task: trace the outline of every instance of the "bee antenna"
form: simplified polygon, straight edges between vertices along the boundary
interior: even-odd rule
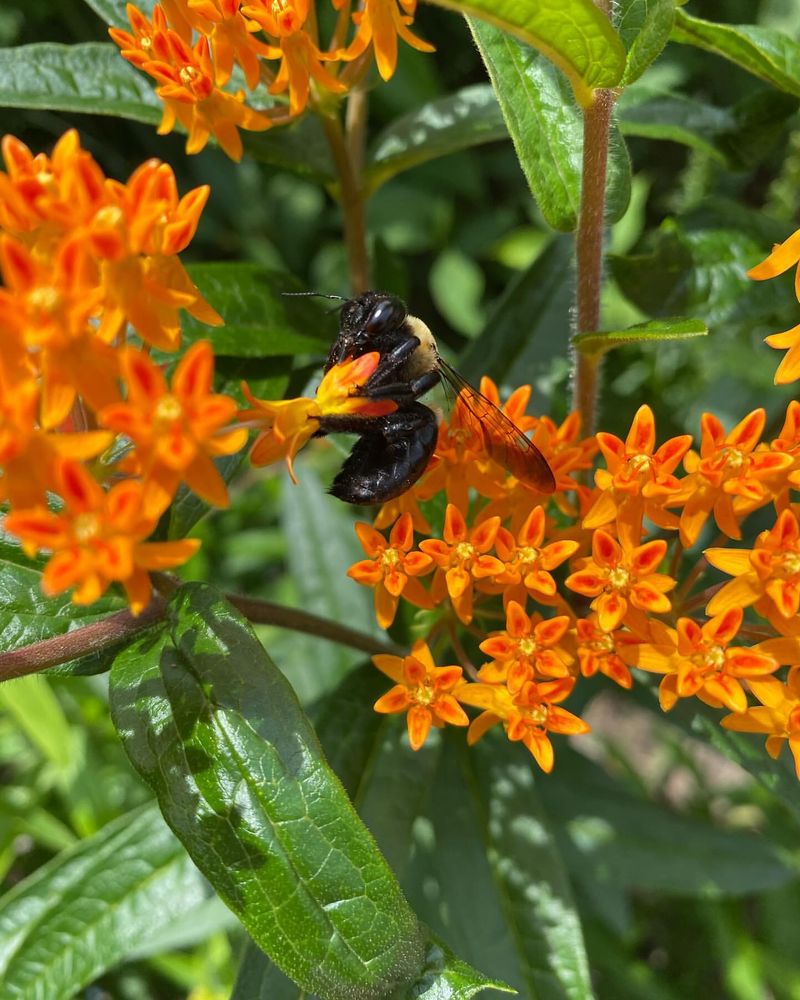
[[[338,294],[324,293],[316,291],[305,291],[291,292],[285,291],[280,294],[287,297],[320,297],[333,300],[347,301],[346,297]]]

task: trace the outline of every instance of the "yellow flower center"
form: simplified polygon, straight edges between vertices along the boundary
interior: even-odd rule
[[[746,461],[746,456],[739,450],[735,448],[725,448],[723,451],[724,463],[727,470],[734,473],[739,471],[744,465]]]
[[[144,51],[149,51],[152,46],[152,39],[148,36],[142,36],[140,39],[140,48]]]
[[[652,464],[652,456],[640,453],[631,457],[628,461],[628,463],[632,470],[638,474],[647,471],[649,471]]]
[[[100,518],[94,513],[87,512],[81,514],[76,517],[73,525],[73,534],[76,541],[82,545],[87,544],[95,538],[100,532],[101,525]]]
[[[179,79],[185,86],[189,87],[199,74],[196,68],[191,66],[183,66],[179,72]]]
[[[603,634],[602,636],[594,639],[587,643],[586,644],[587,648],[595,652],[608,654],[614,651],[614,643],[611,636],[607,634]]]
[[[619,591],[627,589],[630,583],[631,575],[629,571],[623,567],[619,566],[611,570],[608,575],[608,585],[611,589]]]
[[[453,553],[456,559],[457,560],[463,563],[472,559],[475,554],[474,546],[468,542],[460,542],[454,548]]]
[[[42,170],[36,174],[36,181],[44,187],[50,187],[54,181],[54,176],[50,171]]]
[[[539,550],[531,546],[526,546],[517,550],[515,554],[515,562],[521,570],[533,567],[539,558]]]
[[[164,429],[182,417],[183,411],[179,401],[173,394],[166,394],[159,401],[154,410],[154,421],[157,427]]]
[[[691,662],[700,668],[707,672],[723,672],[726,664],[725,647],[717,644],[716,644],[699,652],[691,657]]]
[[[534,726],[545,727],[548,716],[548,707],[544,703],[531,708],[527,708],[521,713],[526,722]]]
[[[796,552],[787,552],[779,559],[779,565],[786,577],[792,577],[800,575],[800,553]]]
[[[98,211],[95,216],[95,221],[103,226],[112,227],[117,227],[122,223],[124,216],[122,209],[117,206],[106,206]]]
[[[380,561],[384,571],[389,571],[396,567],[401,562],[401,553],[395,548],[386,548],[381,555]]]
[[[520,639],[517,644],[519,650],[524,656],[529,657],[535,654],[539,647],[534,637],[527,636]]]
[[[427,685],[418,685],[411,694],[412,697],[416,703],[425,706],[429,705],[434,701],[435,695],[433,689]]]
[[[62,299],[61,295],[58,289],[52,286],[42,286],[35,289],[30,293],[29,300],[32,307],[37,311],[51,317],[56,313],[61,303]]]

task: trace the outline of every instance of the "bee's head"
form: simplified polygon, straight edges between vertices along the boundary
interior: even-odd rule
[[[348,300],[342,308],[339,340],[348,348],[345,353],[359,354],[366,350],[375,342],[377,346],[382,335],[396,330],[406,320],[407,312],[405,304],[400,298],[383,292],[369,291],[356,298]]]

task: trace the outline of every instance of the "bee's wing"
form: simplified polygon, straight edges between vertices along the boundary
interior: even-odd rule
[[[461,402],[476,420],[476,427],[481,433],[486,451],[493,460],[504,467],[518,479],[542,493],[554,493],[556,486],[555,477],[545,457],[526,435],[493,403],[469,383],[439,356],[438,365],[443,381],[451,385]]]

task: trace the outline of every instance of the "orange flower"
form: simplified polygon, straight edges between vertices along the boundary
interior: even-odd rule
[[[763,430],[766,417],[765,410],[758,408],[749,414],[726,435],[721,422],[712,414],[704,413],[701,419],[702,435],[700,453],[689,451],[684,459],[684,465],[689,475],[681,481],[679,488],[668,500],[669,506],[686,503],[680,518],[680,535],[682,544],[688,548],[696,541],[708,517],[712,512],[720,530],[732,538],[740,538],[739,519],[769,501],[771,494],[763,482],[782,470],[788,469],[794,462],[790,455],[764,450],[755,450]]]
[[[278,45],[269,49],[269,58],[281,58],[281,63],[275,79],[269,88],[271,94],[279,94],[289,90],[290,113],[293,117],[301,114],[307,105],[312,79],[324,90],[339,94],[346,92],[347,87],[323,66],[323,60],[339,59],[339,53],[325,53],[320,50],[304,27],[308,16],[309,0],[251,0],[243,8],[243,12],[259,24],[266,33],[277,39]]]
[[[42,587],[45,594],[52,595],[74,587],[73,602],[87,605],[97,600],[113,581],[121,583],[127,593],[133,615],[139,613],[150,601],[151,587],[148,571],[175,567],[190,558],[200,545],[200,541],[187,539],[175,542],[149,543],[143,541],[155,528],[155,520],[145,515],[143,507],[143,487],[135,481],[124,481],[105,492],[83,467],[71,460],[62,459],[57,466],[58,491],[65,501],[65,508],[57,515],[42,507],[12,512],[5,519],[5,530],[20,538],[27,553],[43,550],[53,553],[44,570]]]
[[[509,600],[515,600],[524,603],[526,593],[534,598],[552,598],[556,593],[556,585],[550,571],[558,567],[577,551],[579,543],[572,540],[562,540],[543,545],[546,522],[544,508],[536,505],[527,517],[515,540],[511,532],[501,526],[498,531],[495,545],[497,554],[504,564],[504,571],[496,580],[497,585],[503,587],[504,603],[507,607]]]
[[[715,707],[725,706],[735,712],[744,712],[748,706],[741,679],[759,678],[778,670],[779,662],[774,657],[756,649],[729,646],[741,626],[743,614],[741,608],[733,608],[714,617],[701,626],[690,618],[678,618],[677,630],[662,626],[655,635],[657,642],[632,645],[621,652],[627,662],[642,669],[665,674],[659,689],[660,704],[664,711],[670,710],[678,699],[697,695],[702,701]]]
[[[400,0],[400,7],[397,0],[364,0],[362,8],[353,14],[353,20],[359,29],[343,57],[349,60],[357,58],[372,43],[379,72],[384,81],[388,81],[395,71],[397,59],[397,36],[417,50],[423,52],[435,52],[433,46],[412,34],[407,28],[413,21],[417,0]]]
[[[766,259],[753,267],[747,272],[749,277],[755,280],[764,280],[778,276],[800,261],[800,230],[796,230],[787,240],[780,244],[775,244],[772,251]],[[795,274],[795,290],[799,301],[800,299],[800,267]]]
[[[618,535],[625,533],[632,539],[640,539],[643,516],[662,527],[677,527],[677,518],[664,510],[664,503],[678,490],[679,482],[673,473],[692,443],[691,435],[682,435],[668,440],[654,452],[656,437],[655,421],[651,408],[645,404],[636,413],[625,441],[611,434],[600,432],[595,437],[607,463],[607,469],[598,469],[595,474],[595,482],[601,493],[583,520],[583,527],[593,529],[607,525],[616,519]]]
[[[376,712],[389,714],[407,712],[407,726],[410,745],[415,751],[422,748],[432,725],[441,729],[445,724],[465,726],[469,723],[468,717],[458,703],[456,690],[464,687],[461,683],[462,669],[457,665],[437,667],[426,643],[419,639],[412,647],[411,655],[404,657],[380,654],[372,657],[375,665],[395,682],[395,686],[374,704]]]
[[[439,568],[432,589],[434,601],[444,596],[443,590],[449,595],[457,615],[464,623],[470,623],[472,616],[474,581],[499,574],[503,569],[503,564],[495,557],[486,555],[494,544],[500,524],[500,517],[490,518],[470,531],[460,510],[452,504],[447,504],[443,534],[445,539],[424,539],[419,546],[422,551],[431,556]]]
[[[251,463],[256,466],[264,466],[285,457],[292,481],[297,482],[293,468],[293,458],[319,428],[319,420],[327,414],[356,413],[367,416],[379,416],[394,412],[397,404],[389,400],[372,401],[360,395],[360,389],[375,370],[380,360],[379,352],[370,352],[333,366],[324,376],[314,399],[303,397],[278,401],[261,400],[253,397],[246,384],[242,385],[243,392],[253,408],[239,412],[239,419],[252,422],[264,428],[256,440],[250,454]]]
[[[410,551],[413,545],[413,524],[411,515],[407,513],[401,516],[391,530],[388,546],[382,535],[368,524],[359,522],[355,526],[355,531],[368,558],[356,563],[347,570],[348,576],[362,584],[375,587],[375,602],[376,618],[381,628],[388,629],[394,620],[401,594],[408,601],[418,607],[429,608],[434,606],[429,594],[415,577],[427,573],[433,564],[432,558],[424,553]]]
[[[212,58],[208,39],[202,35],[192,47],[176,30],[162,27],[164,18],[162,13],[149,26],[141,13],[129,5],[128,12],[136,12],[132,18],[134,35],[110,28],[111,38],[120,46],[123,56],[159,82],[156,92],[164,102],[164,113],[157,133],[168,134],[178,121],[188,132],[186,152],[190,154],[201,151],[212,134],[229,157],[239,162],[244,151],[238,130],[263,131],[271,126],[270,117],[244,105],[244,92],[229,93],[216,86],[217,75]],[[225,59],[229,55],[223,44]]]
[[[543,771],[548,773],[553,769],[554,757],[552,745],[548,736],[549,732],[572,735],[590,732],[590,725],[558,705],[569,695],[574,685],[572,677],[552,681],[538,682],[528,681],[515,696],[504,686],[479,683],[464,685],[458,692],[458,698],[462,703],[485,709],[472,723],[468,733],[468,741],[471,746],[493,725],[502,722],[509,740],[523,742]]]
[[[774,376],[775,385],[787,384],[797,380],[800,376],[800,324],[788,330],[770,335],[765,338],[765,343],[774,349],[783,349],[787,352],[780,362]]]
[[[794,666],[789,674],[785,684],[773,677],[749,681],[749,688],[762,704],[757,707],[751,707],[744,711],[727,716],[721,720],[721,725],[727,729],[743,732],[760,733],[767,736],[766,748],[770,756],[777,759],[786,739],[794,759],[797,776],[800,780],[800,667]]]
[[[666,554],[667,546],[665,540],[656,540],[634,547],[626,536],[618,542],[604,530],[598,528],[593,535],[591,560],[587,560],[580,570],[570,575],[565,582],[567,587],[581,594],[594,598],[590,607],[597,612],[599,627],[606,632],[613,632],[629,613],[629,604],[644,612],[662,614],[671,611],[671,604],[666,594],[677,583],[673,578],[655,572]]]
[[[18,362],[23,349],[42,377],[41,423],[46,430],[61,424],[68,414],[79,392],[94,409],[119,399],[117,383],[118,362],[112,349],[102,342],[89,325],[89,318],[97,313],[103,292],[93,283],[94,273],[85,249],[77,238],[63,242],[53,263],[39,262],[23,244],[0,236],[0,267],[7,287],[0,290],[0,325],[13,334],[20,351],[7,349],[6,364]]]
[[[240,10],[241,0],[188,0],[188,10],[198,30],[209,38],[213,53],[217,86],[224,86],[230,78],[235,63],[243,69],[247,86],[251,91],[257,88],[260,78],[260,68],[259,57],[270,57],[270,47],[254,38],[252,34],[260,28],[256,22],[247,19]]]
[[[540,614],[529,616],[522,605],[512,600],[506,608],[506,629],[494,634],[480,644],[481,651],[493,658],[493,662],[485,665],[479,670],[479,679],[488,683],[505,683],[512,695],[518,693],[524,684],[535,679],[564,677],[569,675],[568,664],[572,662],[572,657],[559,646],[569,626],[569,617],[559,616],[543,621]]]
[[[753,549],[710,548],[703,553],[711,565],[734,577],[717,592],[708,604],[707,613],[714,615],[732,608],[744,608],[754,603],[766,595],[773,610],[785,619],[795,617],[800,609],[800,528],[795,514],[790,508],[783,511],[772,528],[759,534]]]
[[[209,341],[199,341],[187,350],[175,369],[170,389],[160,368],[145,353],[129,347],[121,352],[122,373],[128,390],[127,401],[103,408],[100,414],[101,424],[129,438],[135,445],[135,469],[145,478],[147,514],[156,517],[163,513],[182,480],[198,495],[216,507],[227,507],[229,502],[227,488],[211,457],[232,454],[244,447],[247,436],[246,428],[227,428],[237,414],[237,404],[231,397],[212,393],[214,359]]]
[[[585,677],[593,676],[598,672],[603,673],[624,689],[632,688],[633,681],[631,673],[618,651],[618,645],[638,641],[628,632],[606,632],[600,627],[595,614],[589,618],[579,619],[576,624],[577,640],[577,650],[581,673]]]

